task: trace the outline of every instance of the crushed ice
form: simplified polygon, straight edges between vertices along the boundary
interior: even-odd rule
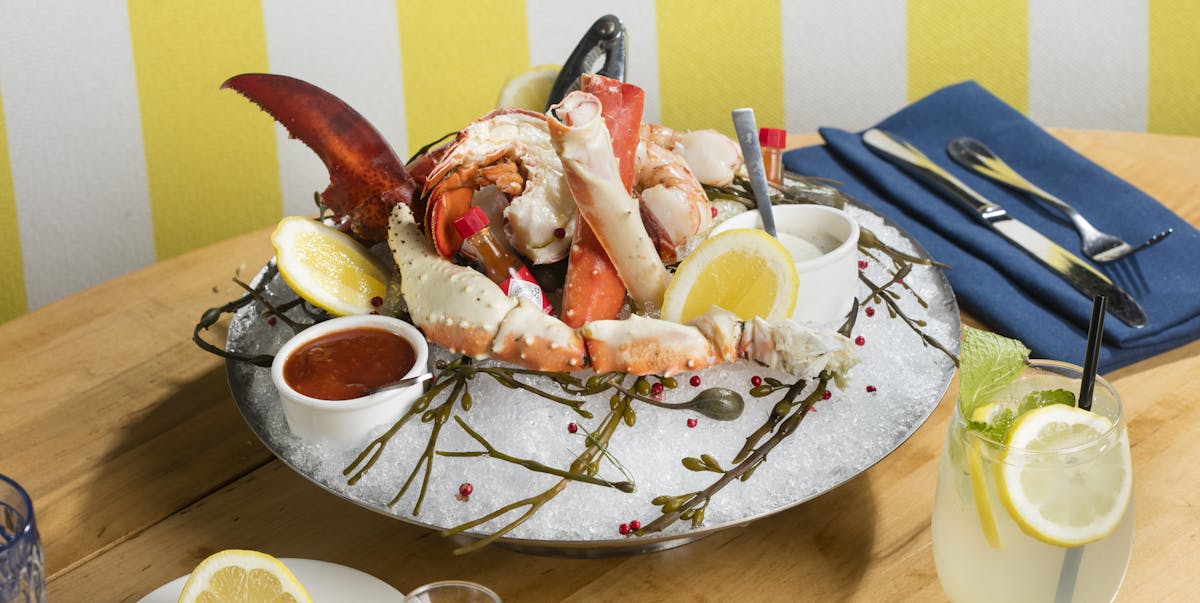
[[[863,303],[851,338],[862,335],[861,360],[846,376],[844,390],[831,386],[832,398],[818,403],[792,436],[783,441],[747,482],[734,482],[716,494],[706,510],[703,529],[734,525],[802,502],[834,488],[875,464],[907,439],[937,405],[953,373],[952,362],[879,304],[868,317]],[[712,453],[727,470],[746,437],[760,425],[783,392],[761,399],[748,395],[752,375],[773,375],[761,368],[742,363],[703,370],[699,389],[688,384],[692,373],[677,376],[679,387],[664,391],[664,402],[686,401],[703,388],[722,386],[743,393],[747,409],[737,421],[719,422],[688,411],[662,409],[635,402],[637,425],[618,428],[608,448],[636,483],[635,493],[575,482],[509,536],[522,539],[588,541],[619,539],[617,525],[637,518],[644,526],[660,515],[650,500],[659,495],[677,495],[704,489],[718,474],[685,470],[681,458]],[[397,505],[387,506],[409,475],[425,447],[431,426],[414,418],[390,440],[377,464],[353,487],[343,474],[364,445],[342,450],[296,438],[289,431],[268,370],[235,363],[230,368],[235,396],[249,422],[282,460],[323,487],[376,510],[430,526],[446,528],[470,521],[505,505],[544,491],[560,479],[494,459],[433,457],[434,468],[420,515],[411,514],[420,491],[420,475]],[[584,406],[596,416],[587,420],[565,406],[501,386],[482,374],[471,381],[472,410],[454,412],[501,452],[565,469],[586,444],[584,430],[569,433],[569,422],[593,431],[608,410],[608,394],[597,395]],[[952,294],[937,271],[917,265],[904,283],[930,304],[926,309],[906,290],[897,301],[908,316],[928,320],[924,331],[953,350],[957,349],[959,319]],[[230,346],[240,351],[271,353],[291,334],[286,324],[269,325],[245,308],[230,327]],[[851,207],[846,210],[883,240],[906,252],[916,252],[910,241],[876,215]],[[444,426],[436,449],[444,451],[476,451],[482,448],[452,420]],[[890,279],[883,266],[871,259],[864,273],[878,284]],[[602,459],[599,477],[614,481],[626,479],[612,463]],[[472,531],[488,534],[517,516],[521,509]],[[474,484],[468,502],[456,500],[460,483]],[[279,278],[273,281],[270,296],[291,295]],[[690,522],[679,521],[667,533],[687,532]],[[541,386],[548,391],[557,387],[548,381]],[[371,438],[390,427],[381,424]],[[688,418],[698,419],[695,427],[688,427]]]

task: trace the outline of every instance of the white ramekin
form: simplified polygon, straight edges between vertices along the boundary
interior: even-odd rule
[[[323,440],[338,447],[361,443],[370,431],[379,425],[396,421],[423,392],[423,383],[353,399],[333,401],[318,399],[299,393],[284,381],[283,367],[286,360],[299,346],[329,333],[356,328],[376,328],[390,331],[402,337],[411,344],[415,353],[415,363],[405,377],[416,376],[428,371],[428,344],[420,331],[408,323],[392,317],[377,315],[362,315],[333,318],[308,328],[286,342],[276,354],[271,370],[272,379],[279,393],[288,426],[295,435],[308,440]]]
[[[842,321],[852,306],[858,285],[857,248],[860,230],[858,223],[842,210],[814,204],[774,205],[773,212],[777,231],[786,233],[811,241],[830,239],[832,247],[820,256],[794,262],[799,278],[796,304],[790,319],[799,322],[826,325]],[[739,228],[763,229],[760,213],[752,210],[735,215],[716,227],[712,234]]]

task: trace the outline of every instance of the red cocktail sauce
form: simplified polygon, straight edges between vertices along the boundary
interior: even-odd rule
[[[285,362],[283,369],[284,380],[296,391],[310,397],[325,400],[346,400],[362,397],[375,388],[402,379],[412,368],[415,362],[415,350],[406,339],[388,330],[373,328],[354,328],[326,334],[298,347]]]

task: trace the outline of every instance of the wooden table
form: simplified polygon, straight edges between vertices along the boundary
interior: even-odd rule
[[[196,348],[189,335],[201,311],[239,295],[230,277],[254,273],[271,255],[267,231],[258,231],[153,265],[0,325],[0,447],[0,469],[31,491],[44,543],[50,601],[135,601],[159,585],[186,573],[207,554],[225,548],[254,548],[280,556],[319,559],[348,565],[378,576],[403,591],[435,579],[462,578],[490,585],[508,601],[644,601],[943,600],[933,563],[929,530],[936,471],[956,384],[925,426],[883,462],[834,491],[787,512],[668,551],[632,557],[585,560],[531,556],[495,547],[467,556],[451,556],[452,545],[436,534],[355,506],[315,486],[274,459],[245,425],[226,386],[223,361]],[[1194,570],[1200,563],[1200,469],[1200,419],[1193,415],[1200,361],[1200,341],[1107,375],[1126,398],[1136,477],[1136,537],[1132,563],[1119,601],[1194,600]],[[1192,223],[1200,225],[1200,139],[1125,133],[1054,131],[1066,142],[1173,208]],[[815,142],[812,135],[793,138],[793,144]]]

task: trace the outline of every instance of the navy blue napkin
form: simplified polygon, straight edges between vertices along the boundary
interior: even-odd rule
[[[880,122],[878,127],[904,138],[976,190],[1006,208],[1010,214],[1079,256],[1079,237],[1062,213],[960,167],[944,153],[947,142],[958,136],[973,136],[986,144],[1027,179],[1073,205],[1098,228],[1136,245],[1167,227],[1176,231],[1162,242],[1115,263],[1092,264],[1133,295],[1148,315],[1147,327],[1132,329],[1111,315],[1106,317],[1100,371],[1110,371],[1200,338],[1200,232],[1146,194],[1070,149],[1011,107],[972,81],[941,89]],[[840,189],[898,223],[931,252],[932,257],[953,267],[947,275],[962,307],[1000,333],[1022,340],[1037,357],[1083,364],[1092,301],[953,202],[916,181],[865,147],[859,134],[831,128],[819,130],[826,144],[785,152],[784,165],[793,172],[841,181]]]

